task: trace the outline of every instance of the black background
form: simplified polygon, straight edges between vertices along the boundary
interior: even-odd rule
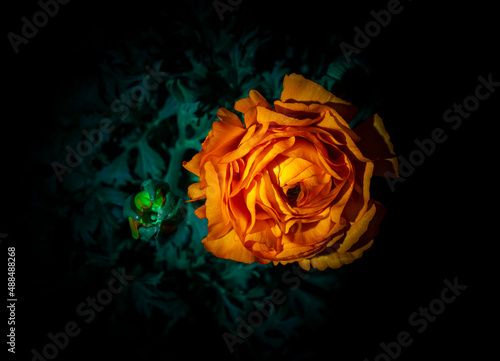
[[[496,226],[497,202],[495,191],[496,153],[491,150],[496,142],[498,90],[455,130],[443,121],[443,112],[474,93],[480,75],[500,81],[495,7],[477,2],[455,2],[448,5],[419,1],[401,1],[404,9],[360,54],[371,64],[383,106],[380,111],[398,154],[406,158],[416,147],[414,140],[428,138],[435,127],[443,128],[448,138],[391,193],[384,179],[376,180],[374,196],[387,206],[388,211],[375,245],[349,268],[342,290],[328,314],[329,326],[312,334],[304,334],[300,344],[288,346],[300,350],[313,350],[331,360],[374,360],[381,351],[379,344],[393,342],[401,331],[408,331],[414,339],[413,344],[402,349],[400,360],[447,359],[483,359],[494,345],[492,323],[495,330],[493,301],[496,282],[493,282],[494,246],[498,237],[492,230]],[[46,332],[60,332],[78,303],[92,292],[72,284],[70,292],[53,295],[41,292],[45,286],[30,284],[30,274],[42,272],[47,274],[47,285],[57,284],[63,277],[58,272],[58,253],[49,259],[40,259],[30,251],[30,244],[36,243],[36,236],[23,234],[24,212],[30,207],[29,186],[52,169],[31,168],[32,144],[44,145],[47,124],[53,121],[54,106],[59,87],[77,74],[96,74],[101,55],[92,48],[96,35],[109,39],[110,43],[150,22],[162,21],[157,8],[174,12],[178,4],[166,3],[74,1],[60,8],[59,14],[15,55],[5,35],[9,32],[20,32],[20,18],[39,10],[35,1],[4,5],[2,25],[4,70],[3,115],[1,132],[2,156],[2,212],[0,232],[10,234],[0,247],[17,246],[18,289],[20,301],[18,305],[18,352],[13,359],[26,360],[33,345],[42,345]],[[245,19],[257,18],[262,27],[288,33],[297,44],[314,43],[320,54],[338,53],[326,46],[326,39],[334,32],[353,45],[354,26],[362,27],[371,20],[370,11],[386,8],[387,2],[276,2],[247,0],[226,16],[238,16],[238,26],[244,26]],[[127,360],[127,349],[137,346],[95,336],[98,326],[93,326],[73,342],[57,359],[66,360],[104,355],[112,359]],[[420,335],[408,321],[409,316],[440,296],[445,278],[452,281],[455,277],[468,288]],[[199,356],[229,358],[220,335],[203,334],[204,325],[193,330],[193,337],[172,351],[172,358]],[[71,233],[62,227],[59,235],[62,243],[71,241]],[[279,56],[278,50],[267,56]]]

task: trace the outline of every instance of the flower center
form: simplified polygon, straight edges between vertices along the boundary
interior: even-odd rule
[[[301,191],[301,188],[299,184],[298,183],[295,187],[291,188],[288,189],[286,193],[288,202],[291,203],[295,202]]]
[[[153,211],[149,211],[151,212],[146,212],[143,217],[143,222],[148,225],[150,224],[154,224],[159,220],[158,217],[158,213]]]

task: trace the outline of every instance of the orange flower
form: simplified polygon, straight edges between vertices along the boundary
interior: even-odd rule
[[[216,256],[241,262],[282,263],[298,262],[303,269],[309,270],[311,266],[318,269],[337,268],[358,258],[372,245],[384,212],[384,206],[370,198],[369,186],[372,175],[382,176],[387,171],[397,175],[397,159],[381,118],[375,114],[353,130],[348,125],[357,113],[357,108],[332,94],[319,85],[295,73],[285,77],[281,100],[274,102],[274,108],[256,90],[251,90],[248,97],[237,101],[234,109],[244,114],[244,126],[237,115],[221,107],[216,114],[221,121],[216,121],[202,145],[202,150],[189,161],[183,163],[185,168],[199,177],[199,182],[189,186],[188,194],[192,201],[206,199],[206,203],[195,211],[198,218],[208,218],[208,235],[203,241],[205,248]]]

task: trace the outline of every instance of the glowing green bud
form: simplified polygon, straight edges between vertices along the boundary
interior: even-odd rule
[[[126,201],[123,210],[123,215],[129,220],[129,224],[133,238],[157,243],[161,240],[167,240],[169,235],[177,230],[177,225],[184,219],[181,210],[184,201],[171,192],[168,184],[162,181],[148,180],[141,184],[141,191],[134,195],[129,196]]]

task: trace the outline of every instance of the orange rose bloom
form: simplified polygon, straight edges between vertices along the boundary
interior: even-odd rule
[[[199,182],[189,186],[188,194],[192,201],[206,199],[206,203],[195,211],[198,218],[208,218],[208,235],[203,241],[206,250],[219,257],[247,263],[251,262],[282,264],[296,262],[307,271],[311,266],[318,269],[337,268],[358,258],[372,245],[384,212],[383,205],[370,198],[370,181],[373,174],[383,176],[387,170],[397,176],[397,159],[381,118],[375,114],[353,130],[348,125],[357,113],[357,108],[332,94],[319,85],[295,73],[285,77],[281,100],[274,102],[274,108],[256,90],[250,90],[249,97],[237,100],[234,109],[244,114],[244,126],[237,115],[221,107],[216,114],[221,121],[215,121],[199,153],[183,164],[185,168],[199,177]]]

